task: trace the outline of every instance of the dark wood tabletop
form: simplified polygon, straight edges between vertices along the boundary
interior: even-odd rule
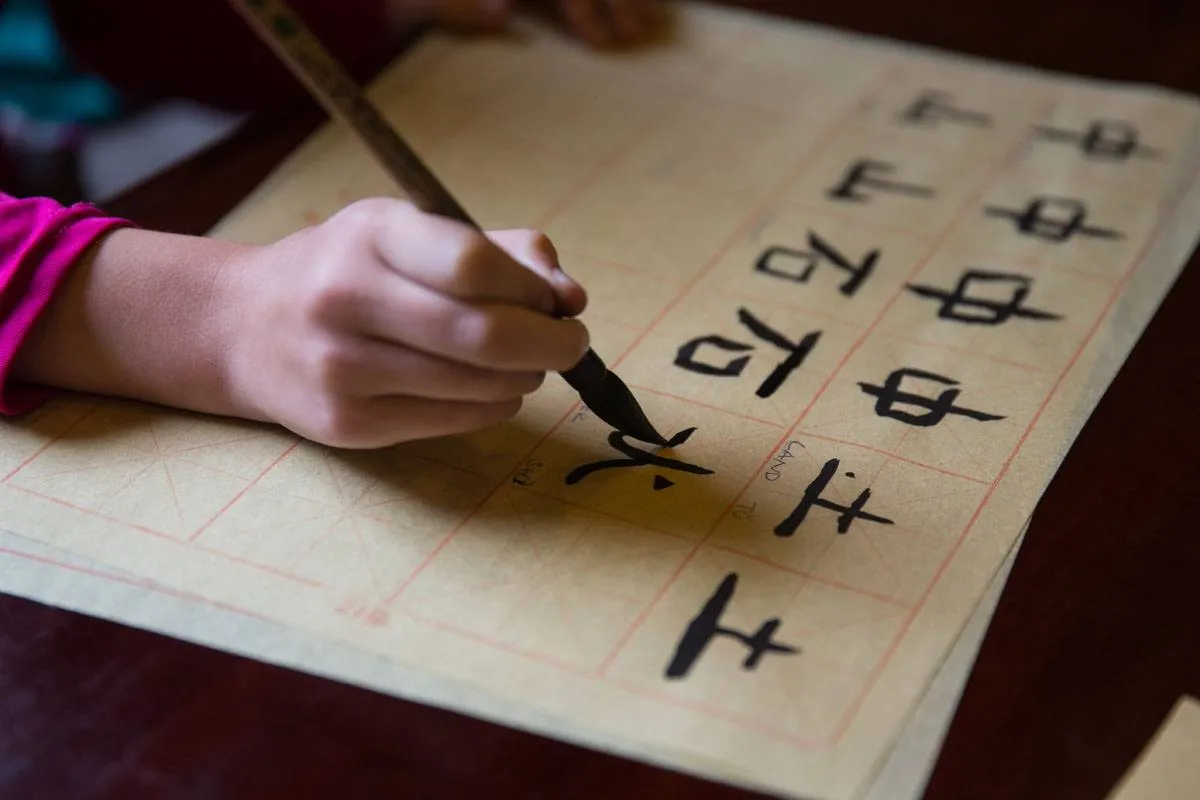
[[[926,800],[1102,800],[1183,693],[1200,694],[1200,641],[1193,618],[1200,610],[1200,338],[1194,315],[1200,302],[1200,269],[1193,258],[1086,426],[1039,505],[932,776]],[[0,798],[184,797],[193,798],[426,797],[748,797],[729,788],[108,622],[0,595]],[[1017,0],[996,3],[749,0],[762,10],[1002,59],[1107,78],[1153,82],[1200,93],[1200,3],[1160,0],[1125,2]],[[240,134],[130,192],[110,207],[148,226],[200,234],[234,205],[323,119],[315,104],[303,102],[259,115]]]

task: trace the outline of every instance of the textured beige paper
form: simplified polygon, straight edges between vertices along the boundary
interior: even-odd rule
[[[538,226],[552,234],[566,266],[589,286],[594,346],[636,390],[659,427],[696,432],[670,456],[714,471],[700,475],[662,466],[608,469],[567,484],[577,466],[618,457],[602,427],[555,378],[512,423],[474,435],[369,454],[328,452],[268,428],[116,403],[64,402],[4,431],[3,525],[69,554],[386,658],[407,676],[396,693],[716,778],[814,798],[862,797],[1019,534],[1062,456],[1194,246],[1199,225],[1194,101],[1167,93],[1106,87],[904,49],[741,13],[686,5],[674,43],[634,57],[594,55],[530,24],[509,41],[428,40],[377,83],[374,95],[459,198],[487,227]],[[239,240],[269,241],[360,196],[395,192],[347,133],[332,125],[309,142],[214,233]],[[1016,317],[993,327],[938,319],[939,303],[906,287],[951,290],[966,269],[1025,275],[1031,282],[1024,305],[1062,319]],[[720,625],[750,634],[771,617],[782,621],[773,638],[801,652],[765,654],[755,669],[742,669],[747,647],[728,635],[711,640],[682,681],[663,674],[688,625],[730,573],[738,580]],[[1003,418],[980,420],[955,412],[931,428],[876,414],[873,392],[902,367],[935,373],[955,384],[909,376],[901,388]],[[1021,233],[1011,216],[1041,195],[1085,201],[1087,229],[1059,243]],[[1126,158],[1089,158],[1059,130],[1086,130],[1097,118],[1131,122],[1147,147]],[[835,465],[821,500],[848,507],[869,487],[863,510],[893,523],[858,519],[839,534],[836,511],[818,505],[791,537],[772,533],[829,464]],[[865,187],[861,203],[827,197],[857,158],[892,164],[879,178],[931,188],[931,197]],[[820,332],[806,358],[768,398],[755,395],[785,355],[737,319],[740,308],[793,343]],[[852,295],[839,291],[851,274],[822,259],[803,282],[754,269],[770,247],[769,270],[804,275],[803,253],[824,247],[857,265],[878,249],[874,270]],[[897,117],[927,88],[989,118],[914,124]],[[687,341],[721,335],[695,356],[717,370],[745,357],[741,377],[698,374],[673,364]],[[1012,282],[974,283],[970,297],[1012,298]]]
[[[1200,701],[1193,697],[1182,696],[1146,748],[1110,796],[1110,800],[1190,800],[1200,794]]]
[[[282,625],[160,587],[151,580],[107,568],[0,529],[0,590],[11,594],[304,671],[387,693],[404,694],[413,676],[381,656],[338,645],[306,631]],[[1012,563],[1015,549],[1004,562],[930,687],[899,736],[891,755],[873,782],[865,800],[919,800],[936,761],[937,755]],[[484,708],[489,698],[478,696],[471,701]]]

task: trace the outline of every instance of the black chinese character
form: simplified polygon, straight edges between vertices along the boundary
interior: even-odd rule
[[[720,620],[735,591],[738,580],[738,573],[729,573],[700,611],[690,622],[676,647],[665,674],[668,679],[680,679],[686,677],[713,637],[722,636],[732,638],[746,646],[749,651],[741,664],[746,671],[755,669],[767,653],[788,654],[797,654],[801,652],[799,648],[772,640],[782,621],[777,618],[768,619],[752,634],[721,626]]]
[[[811,332],[795,344],[756,318],[747,309],[738,309],[739,321],[757,337],[783,350],[787,355],[756,390],[757,397],[766,398],[774,394],[792,372],[798,368],[820,338],[821,332]],[[748,353],[755,349],[755,345],[736,341],[715,334],[694,338],[680,347],[674,361],[675,366],[700,374],[719,377],[736,377],[741,375],[752,356],[745,355],[732,359],[721,367],[697,360],[697,354],[701,347],[708,345],[731,353]]]
[[[1064,242],[1075,234],[1108,239],[1121,239],[1123,234],[1111,229],[1085,225],[1087,210],[1085,205],[1077,199],[1060,197],[1041,196],[1034,199],[1022,210],[1008,209],[997,207],[985,207],[985,214],[989,216],[1011,218],[1019,232],[1037,238],[1057,243]]]
[[[1097,160],[1123,161],[1135,156],[1150,158],[1157,158],[1162,152],[1156,148],[1140,144],[1137,129],[1134,125],[1126,121],[1116,120],[1096,120],[1083,133],[1049,126],[1037,127],[1037,133],[1041,138],[1054,142],[1069,142],[1077,145],[1085,157]]]
[[[923,297],[940,300],[939,318],[969,324],[998,325],[1014,317],[1038,320],[1058,320],[1063,318],[1059,315],[1022,306],[1031,290],[1032,280],[1027,276],[979,270],[968,270],[963,274],[954,290],[950,291],[924,285],[910,284],[906,287],[911,293]],[[1011,296],[1003,301],[969,296],[968,290],[973,281],[989,286],[1007,287]]]
[[[918,124],[936,125],[940,121],[956,122],[977,127],[990,127],[990,116],[984,113],[957,108],[950,104],[951,94],[935,90],[924,90],[899,116],[900,121]]]
[[[862,391],[877,398],[874,409],[877,415],[895,419],[918,427],[931,427],[937,425],[949,414],[956,414],[980,421],[991,421],[1004,419],[1004,417],[955,406],[954,402],[961,392],[956,388],[944,390],[936,399],[901,391],[899,387],[905,377],[924,379],[946,386],[959,386],[958,382],[933,373],[915,369],[903,368],[892,372],[882,387],[859,381]],[[915,414],[896,408],[896,404],[905,404],[926,410],[924,414]]]
[[[614,431],[608,437],[608,444],[628,458],[606,460],[583,465],[571,471],[565,478],[566,484],[575,484],[593,472],[611,468],[653,466],[701,475],[713,474],[712,470],[639,449],[627,443],[625,435]],[[688,428],[676,434],[668,442],[667,448],[674,448],[687,441],[696,429]],[[674,486],[674,482],[662,475],[656,474],[653,479],[653,490],[658,491]]]
[[[871,493],[869,488],[862,490],[849,506],[843,506],[820,496],[840,467],[840,459],[832,458],[827,461],[816,478],[808,484],[800,501],[788,516],[774,528],[774,534],[782,538],[791,537],[806,518],[809,511],[815,506],[839,512],[837,530],[839,534],[845,534],[855,520],[859,519],[881,524],[892,525],[895,521],[864,511],[865,507]],[[846,472],[844,476],[852,478],[856,477],[853,472]]]
[[[850,277],[841,284],[839,291],[846,296],[852,296],[873,271],[880,255],[880,249],[872,249],[856,264],[834,248],[814,232],[809,230],[808,239],[811,252],[794,250],[780,246],[773,246],[764,251],[755,263],[756,271],[799,283],[806,283],[824,259],[833,267],[849,273]],[[777,266],[777,261],[784,258],[800,261],[797,271],[788,271]]]
[[[862,185],[882,190],[922,197],[930,197],[934,195],[933,188],[887,180],[871,175],[872,171],[885,175],[895,172],[895,166],[889,163],[870,159],[861,159],[853,163],[840,184],[828,190],[827,196],[832,199],[865,202],[869,201],[869,195],[856,191],[856,187]]]

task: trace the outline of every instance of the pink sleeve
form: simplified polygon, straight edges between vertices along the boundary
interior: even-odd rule
[[[49,396],[49,392],[10,381],[9,375],[16,353],[40,314],[44,311],[79,259],[100,236],[117,227],[134,225],[129,221],[107,215],[94,206],[81,203],[66,207],[49,198],[15,198],[0,191],[0,415],[20,414],[33,409]]]

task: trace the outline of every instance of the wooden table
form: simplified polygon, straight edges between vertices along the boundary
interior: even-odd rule
[[[1200,693],[1200,644],[1190,616],[1200,611],[1200,345],[1194,315],[1200,302],[1200,268],[1193,259],[1086,427],[1040,504],[964,695],[927,793],[927,800],[1103,799],[1182,692]],[[734,790],[189,644],[8,597],[0,597],[0,796],[7,798],[233,798],[538,796],[591,797],[745,797]],[[1185,0],[1128,3],[1009,0],[984,7],[944,0],[916,4],[843,0],[828,3],[745,0],[758,8],[849,28],[1100,77],[1152,81],[1200,93],[1200,7]],[[242,134],[136,189],[111,207],[149,226],[202,234],[320,122],[321,114],[308,103],[259,119]]]

